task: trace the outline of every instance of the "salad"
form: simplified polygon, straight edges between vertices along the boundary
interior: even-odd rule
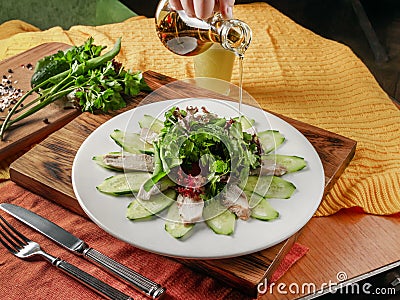
[[[245,221],[252,218],[264,221],[272,221],[279,218],[279,213],[268,203],[270,198],[289,199],[296,189],[295,185],[283,178],[285,174],[296,172],[306,167],[305,159],[299,156],[278,154],[277,149],[286,140],[278,130],[255,131],[254,121],[246,117],[225,118],[208,111],[205,107],[188,107],[184,109],[174,107],[165,112],[164,121],[145,114],[139,122],[141,133],[127,132],[116,129],[109,135],[121,149],[117,151],[93,157],[94,162],[117,173],[107,178],[96,187],[100,192],[113,195],[132,195],[132,202],[128,205],[126,216],[131,220],[139,220],[152,219],[155,215],[165,217],[165,230],[175,238],[181,238],[189,234],[197,222],[204,222],[217,234],[232,235],[238,219]]]

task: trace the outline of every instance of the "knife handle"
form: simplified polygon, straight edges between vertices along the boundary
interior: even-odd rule
[[[61,259],[58,258],[52,263],[57,267],[69,275],[73,277],[82,283],[89,287],[96,292],[109,299],[116,300],[132,300],[134,299],[104,282],[98,279],[87,273],[75,266]]]
[[[115,261],[109,257],[94,249],[89,247],[83,251],[83,255],[87,258],[95,263],[99,266],[104,267],[108,271],[112,273],[131,284],[133,287],[142,293],[155,299],[160,298],[164,293],[166,289],[159,284],[149,279],[129,268]]]

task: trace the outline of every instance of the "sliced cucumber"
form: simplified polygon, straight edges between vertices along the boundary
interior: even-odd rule
[[[249,200],[249,204],[251,208],[251,217],[257,219],[267,221],[273,220],[279,217],[279,212],[274,209],[270,204],[267,199],[264,198],[257,194],[246,191],[245,190],[246,196],[251,200]]]
[[[126,151],[130,153],[138,154],[139,153],[154,154],[154,149],[152,145],[143,141],[140,137],[140,135],[136,133],[126,132],[116,129],[111,133],[110,137],[120,146]]]
[[[127,218],[131,220],[146,218],[160,212],[170,206],[175,201],[177,194],[174,190],[168,188],[165,192],[151,196],[150,200],[143,201],[135,199],[128,205],[127,212]]]
[[[195,224],[185,224],[183,223],[179,214],[179,210],[176,202],[169,207],[166,219],[165,225],[165,229],[169,234],[175,238],[179,238],[178,239],[183,237],[191,231]]]
[[[252,209],[251,216],[253,218],[265,221],[270,221],[278,218],[279,216],[279,212],[274,209],[270,204],[267,199],[262,199],[260,203],[255,207]]]
[[[123,195],[128,194],[137,193],[144,182],[150,178],[151,174],[144,172],[129,172],[131,173],[120,174],[106,178],[101,184],[96,187],[100,192],[113,195]]]
[[[123,171],[123,169],[118,168],[105,164],[103,159],[104,155],[99,155],[92,157],[93,162],[94,161],[100,166],[104,168],[109,169],[115,171]],[[122,152],[110,152],[110,154],[119,154]]]
[[[236,218],[235,214],[231,212],[225,207],[221,204],[219,200],[213,200],[207,201],[203,210],[203,217],[209,227],[217,234],[230,235],[234,232]]]
[[[279,131],[275,130],[265,130],[267,131],[262,131],[257,134],[264,153],[268,153],[276,149],[284,142],[285,138]]]
[[[141,120],[140,119],[139,124],[140,128],[147,128],[152,130],[152,131],[156,133],[160,133],[163,127],[164,127],[164,123],[160,120],[150,115],[145,114]]]
[[[264,155],[260,158],[263,160],[271,160],[275,161],[275,163],[284,167],[285,167],[288,173],[295,172],[301,170],[306,167],[307,164],[304,158],[297,156],[293,156],[277,154],[267,154],[269,155]]]
[[[248,191],[252,193],[255,193],[263,197],[267,192],[271,184],[272,180],[272,176],[249,176],[246,184],[244,187],[244,191]]]
[[[291,197],[296,188],[294,184],[288,181],[276,176],[272,176],[272,179],[271,184],[265,196],[263,197],[268,198],[270,198],[287,199]]]
[[[291,197],[296,188],[294,184],[288,181],[276,176],[259,176],[261,177],[253,176],[249,176],[246,184],[244,188],[245,191],[249,191],[257,194],[263,197],[268,198],[273,198],[286,199]]]
[[[263,198],[263,197],[257,194],[250,191],[244,190],[244,192],[248,200],[249,205],[250,209],[252,209],[260,203]]]
[[[249,119],[249,118],[245,116],[240,116],[242,117],[236,117],[232,119],[234,120],[241,123],[242,127],[242,130],[246,130],[250,128],[254,125],[255,121],[254,119]]]

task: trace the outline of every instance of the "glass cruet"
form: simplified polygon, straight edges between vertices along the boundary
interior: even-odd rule
[[[176,54],[186,56],[193,56],[201,53],[207,50],[213,43],[218,43],[224,48],[235,53],[238,56],[242,57],[250,44],[252,35],[250,27],[245,22],[235,19],[231,19],[227,20],[223,19],[220,13],[216,13],[210,18],[206,20],[190,17],[182,10],[175,10],[170,7],[169,0],[162,0],[158,5],[155,18],[156,24],[156,28],[158,36],[165,47]]]

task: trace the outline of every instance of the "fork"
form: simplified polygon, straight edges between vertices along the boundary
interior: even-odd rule
[[[0,223],[0,227],[4,230],[0,230],[0,241],[6,249],[19,258],[24,259],[28,259],[33,256],[39,255],[56,267],[60,269],[101,295],[110,299],[121,300],[134,300],[131,297],[114,288],[106,283],[96,278],[73,265],[57,257],[55,257],[42,250],[39,244],[31,240],[26,237],[12,226],[0,215],[0,219],[4,222]]]

